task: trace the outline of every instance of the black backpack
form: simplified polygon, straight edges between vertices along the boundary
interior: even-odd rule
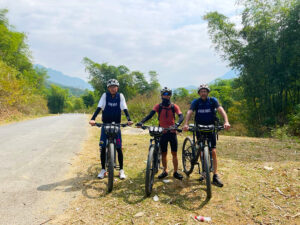
[[[158,117],[158,121],[160,119],[160,115],[163,108],[166,110],[172,109],[170,110],[172,110],[174,119],[175,119],[175,110],[174,105],[175,104],[171,103],[171,107],[169,108],[170,107],[166,107],[162,106],[162,103],[159,104]]]

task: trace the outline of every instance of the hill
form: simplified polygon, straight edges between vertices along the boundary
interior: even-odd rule
[[[41,65],[37,64],[36,63],[35,67],[45,69],[47,72],[49,77],[48,80],[49,81],[52,83],[59,84],[65,87],[69,87],[76,88],[84,90],[86,89],[93,90],[92,86],[90,84],[83,80],[79,78],[66,75],[59,71],[49,68],[47,68]]]

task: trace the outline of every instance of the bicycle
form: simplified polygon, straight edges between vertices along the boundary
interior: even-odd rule
[[[106,157],[105,164],[105,168],[107,172],[108,170],[108,192],[111,192],[113,188],[114,174],[114,168],[119,170],[119,165],[117,165],[116,158],[116,140],[119,130],[120,132],[120,127],[125,127],[128,125],[126,124],[117,124],[113,122],[114,123],[96,123],[95,125],[100,128],[100,127],[104,126],[104,131],[107,136],[106,148],[106,154],[105,159]]]
[[[202,168],[202,174],[205,178],[207,190],[207,199],[211,198],[212,194],[211,189],[211,185],[210,172],[213,172],[213,162],[212,153],[211,136],[215,133],[218,138],[218,131],[219,131],[225,128],[220,125],[201,125],[189,124],[189,131],[193,131],[193,141],[190,137],[186,137],[183,143],[182,152],[182,161],[184,172],[188,177],[192,173],[195,165],[198,165],[198,170],[200,175],[200,166],[198,161],[199,157],[201,162]],[[196,132],[199,132],[199,138],[196,142]]]
[[[160,137],[163,135],[163,131],[168,131],[175,130],[179,132],[182,132],[182,130],[177,128],[172,127],[168,128],[164,128],[155,126],[141,126],[142,130],[148,129],[149,131],[150,136],[154,138],[150,138],[150,143],[147,162],[146,170],[145,183],[145,188],[146,196],[150,196],[151,195],[154,181],[154,177],[160,167],[161,158]]]

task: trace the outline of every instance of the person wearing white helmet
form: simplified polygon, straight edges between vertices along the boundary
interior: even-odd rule
[[[132,125],[133,123],[130,118],[126,102],[123,94],[118,92],[119,82],[115,79],[110,79],[107,83],[107,87],[108,91],[105,93],[103,93],[98,104],[98,106],[89,123],[90,125],[95,126],[95,120],[100,111],[102,110],[102,119],[103,123],[113,123],[111,122],[120,123],[121,121],[121,111],[123,110],[125,114],[128,121],[128,125]],[[98,179],[103,179],[106,173],[105,166],[105,148],[107,139],[106,135],[104,131],[104,127],[102,127],[101,131],[100,144],[99,142],[101,152],[100,157],[102,169],[98,175]],[[117,139],[117,145],[118,159],[120,167],[120,179],[125,179],[126,177],[123,167],[123,160],[122,143],[121,132],[120,130]]]
[[[195,111],[195,120],[196,124],[206,125],[215,124],[216,120],[216,110],[221,114],[224,119],[224,127],[227,131],[230,127],[227,115],[225,111],[222,106],[220,106],[218,101],[215,97],[208,97],[210,90],[209,86],[205,84],[201,84],[198,89],[198,93],[200,98],[193,100],[189,109],[186,116],[186,120],[184,124],[183,130],[188,131],[189,128],[188,123],[190,119],[193,112]],[[214,133],[212,136],[212,151],[214,174],[212,183],[217,186],[222,187],[223,185],[217,173],[217,166],[216,143],[216,136]],[[205,178],[200,177],[200,182]],[[198,133],[197,136],[198,139]]]

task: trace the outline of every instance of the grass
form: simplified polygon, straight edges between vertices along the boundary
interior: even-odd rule
[[[300,144],[292,141],[282,141],[271,139],[220,136],[218,147],[219,173],[225,185],[221,188],[213,186],[211,200],[206,200],[205,185],[198,182],[197,167],[189,178],[185,177],[183,181],[179,181],[169,176],[170,183],[166,184],[156,178],[152,195],[148,198],[145,197],[144,179],[149,141],[149,135],[123,135],[123,144],[125,171],[128,177],[125,181],[116,177],[113,190],[109,195],[106,191],[107,178],[99,181],[96,177],[100,169],[98,144],[99,138],[99,129],[91,128],[89,138],[84,145],[81,153],[73,160],[72,169],[65,180],[57,184],[56,188],[61,191],[76,191],[80,193],[64,213],[53,218],[51,223],[56,224],[198,224],[190,217],[197,215],[208,216],[212,218],[212,224],[300,224],[300,206],[299,202],[300,194],[299,172],[300,168]],[[179,168],[182,169],[181,156],[181,149],[184,136],[179,136]],[[171,154],[168,154],[168,162],[169,170],[172,174]],[[156,203],[152,197],[157,194],[160,200]]]
[[[42,117],[53,115],[54,114],[43,114],[29,115],[23,114],[19,112],[13,112],[9,115],[0,115],[0,126],[3,125],[9,124],[17,122],[29,120],[37,118]]]

